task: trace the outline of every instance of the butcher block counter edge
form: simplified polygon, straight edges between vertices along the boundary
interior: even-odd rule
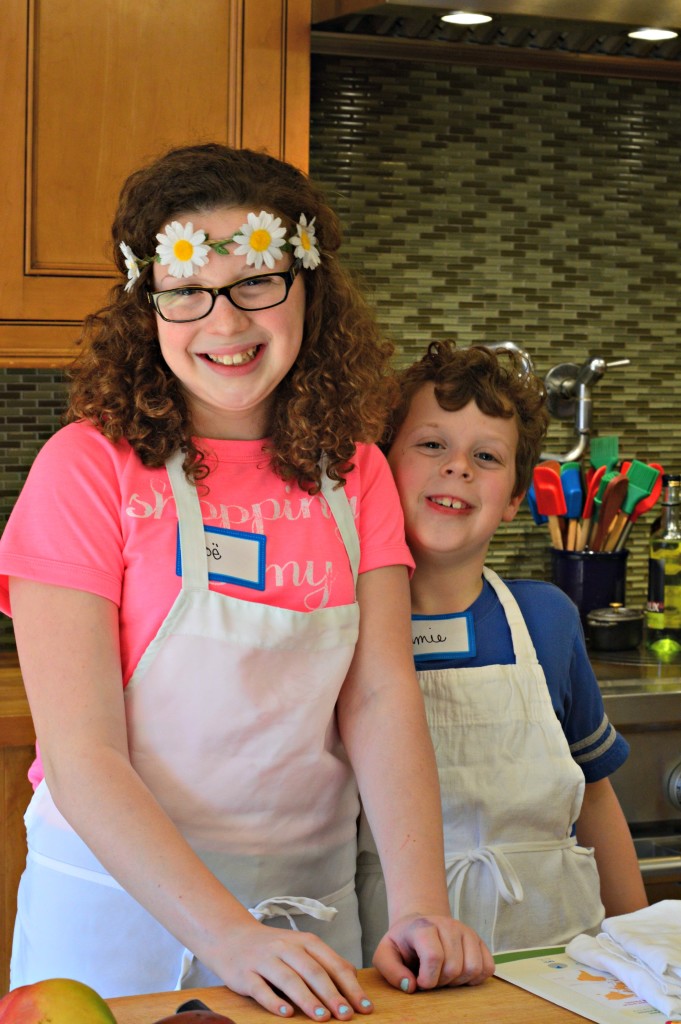
[[[388,985],[373,968],[358,972],[364,988],[376,1006],[372,1015],[356,1014],[354,1020],[377,1024],[493,1024],[575,1024],[584,1018],[498,978],[492,978],[479,986],[442,989],[408,995]],[[109,999],[108,1003],[118,1024],[151,1024],[175,1012],[181,1004],[191,999],[200,999],[211,1009],[230,1018],[237,1024],[271,1024],[276,1019],[252,1000],[238,995],[223,987],[216,987]],[[301,1024],[309,1019],[297,1012],[293,1018]]]
[[[0,747],[18,747],[35,743],[35,733],[31,716],[16,655],[1,653],[0,658]]]

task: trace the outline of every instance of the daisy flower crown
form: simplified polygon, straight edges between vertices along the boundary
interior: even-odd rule
[[[145,266],[154,262],[168,266],[168,275],[178,278],[190,277],[207,262],[210,249],[221,255],[230,255],[229,244],[237,243],[232,255],[246,255],[247,264],[259,270],[263,265],[272,270],[284,252],[292,252],[295,258],[300,260],[305,269],[315,269],[322,261],[315,234],[315,217],[308,223],[305,214],[300,214],[295,233],[286,239],[286,231],[280,219],[265,211],[258,214],[248,213],[247,220],[233,236],[222,239],[210,239],[202,229],[195,230],[192,221],[184,224],[174,221],[167,225],[163,232],[156,234],[158,244],[154,256],[137,257],[128,244],[122,241],[118,245],[123,255],[128,279],[125,290],[130,293]]]

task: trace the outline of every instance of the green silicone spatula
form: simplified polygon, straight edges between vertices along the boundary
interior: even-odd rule
[[[641,516],[652,509],[660,498],[662,487],[662,478],[664,474],[664,467],[660,464],[651,462],[649,465],[658,471],[658,475],[649,494],[641,499],[635,506],[625,526],[616,542],[614,550],[621,550],[625,545],[632,527]]]
[[[655,468],[637,460],[633,460],[627,469],[626,476],[628,483],[626,496],[607,536],[603,550],[612,551],[616,549],[617,543],[638,502],[649,496],[659,475],[659,471]]]
[[[591,465],[595,470],[600,466],[604,465],[607,471],[613,470],[617,464],[619,455],[619,441],[616,435],[609,436],[593,437],[590,442],[590,459]]]

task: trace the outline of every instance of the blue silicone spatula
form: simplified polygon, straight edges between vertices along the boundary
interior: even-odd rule
[[[538,511],[534,483],[532,482],[528,488],[526,495],[526,500],[535,524],[540,525],[546,524],[548,520],[547,516],[543,515]]]

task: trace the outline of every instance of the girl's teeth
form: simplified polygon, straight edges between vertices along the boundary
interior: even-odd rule
[[[257,347],[238,353],[233,356],[227,355],[215,355],[207,354],[207,358],[211,361],[227,366],[238,366],[248,362],[254,358],[257,351]]]

